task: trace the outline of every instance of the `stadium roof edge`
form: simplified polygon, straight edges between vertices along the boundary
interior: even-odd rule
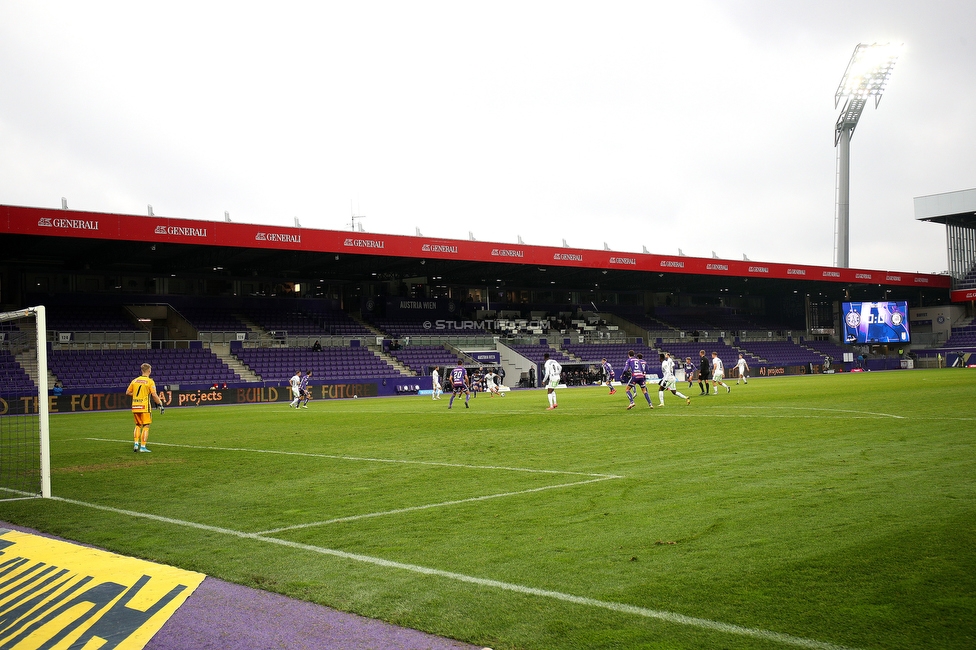
[[[920,220],[946,224],[950,223],[972,227],[976,227],[976,188],[916,197],[914,199],[915,219]]]
[[[0,205],[0,232],[32,236],[180,244],[257,249],[281,252],[328,253],[529,265],[696,275],[717,277],[763,278],[944,289],[950,288],[951,278],[947,275],[693,257],[449,239],[436,237],[396,235],[315,229],[297,226],[280,226],[157,216],[130,215],[18,206]]]

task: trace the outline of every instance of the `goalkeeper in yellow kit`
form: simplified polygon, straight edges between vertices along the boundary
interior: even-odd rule
[[[131,409],[135,420],[134,437],[134,452],[151,452],[146,448],[151,420],[151,398],[160,408],[160,414],[164,409],[162,401],[156,390],[155,383],[149,376],[152,370],[151,364],[143,363],[141,367],[142,374],[131,382],[127,389],[126,394],[132,397],[132,404]]]

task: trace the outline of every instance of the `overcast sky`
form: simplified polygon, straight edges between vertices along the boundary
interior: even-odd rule
[[[851,267],[940,273],[947,268],[944,226],[915,221],[913,197],[976,187],[976,1],[904,1],[492,2],[59,2],[0,0],[0,204],[57,207],[65,196],[71,209],[136,214],[202,219],[281,225],[347,230],[354,212],[368,232],[450,238],[560,246],[563,239],[575,247],[686,255],[828,265],[833,261],[835,200],[834,93],[857,43],[905,43],[879,109],[866,108],[851,142]]]

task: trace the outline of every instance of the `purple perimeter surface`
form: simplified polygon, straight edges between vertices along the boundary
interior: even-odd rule
[[[316,650],[330,648],[358,650],[469,650],[474,646],[309,603],[207,577],[146,646],[146,650],[225,649],[248,649]]]
[[[148,650],[319,650],[326,649],[359,650],[476,650],[480,647],[336,610],[315,604],[223,581],[208,576],[144,648]],[[57,539],[62,539],[32,529],[0,522],[1,527]]]

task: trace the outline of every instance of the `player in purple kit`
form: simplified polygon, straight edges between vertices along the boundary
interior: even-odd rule
[[[630,402],[627,408],[629,410],[635,407],[636,387],[640,387],[648,404],[649,408],[653,409],[650,396],[646,387],[646,363],[643,359],[643,354],[638,354],[635,358],[633,350],[628,350],[628,359],[624,368],[624,374],[629,372],[630,376],[627,386],[626,394]]]
[[[458,358],[458,363],[456,367],[451,370],[450,377],[452,391],[452,395],[450,399],[448,409],[451,409],[455,398],[462,393],[465,395],[465,407],[469,408],[470,393],[468,385],[469,381],[467,370],[463,366],[463,360]]]
[[[303,401],[301,407],[307,409],[309,400],[311,399],[311,391],[308,386],[308,383],[312,375],[312,371],[308,370],[301,378],[299,388]]]
[[[691,357],[686,357],[684,367],[685,375],[685,379],[688,383],[688,387],[691,388],[693,384],[693,380],[695,369],[695,367],[691,360]]]
[[[613,382],[615,378],[615,374],[612,366],[605,357],[602,360],[603,382],[610,388],[609,395],[615,394],[616,390],[613,386]]]

